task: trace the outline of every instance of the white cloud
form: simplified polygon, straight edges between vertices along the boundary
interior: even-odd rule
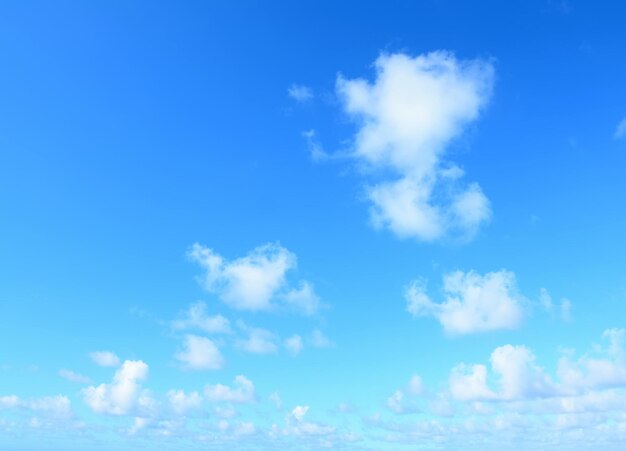
[[[496,272],[491,272],[482,276],[472,271],[466,273],[458,271],[445,275],[443,281],[443,287],[446,297],[444,301],[440,303],[433,302],[426,292],[426,283],[424,279],[413,280],[404,293],[407,303],[407,311],[414,316],[434,316],[442,325],[447,333],[456,334],[466,334],[504,329],[513,329],[520,325],[523,318],[523,299],[517,290],[515,276],[512,272],[503,270]]]
[[[93,362],[100,366],[107,367],[115,367],[119,366],[120,362],[119,357],[115,353],[108,351],[98,351],[92,352],[89,355]]]
[[[333,342],[319,329],[315,329],[311,334],[310,343],[312,347],[319,348],[327,348],[333,346]]]
[[[168,400],[173,410],[177,414],[182,415],[190,411],[198,409],[202,403],[202,398],[198,392],[194,391],[187,394],[182,390],[171,390],[167,392]]]
[[[609,329],[604,332],[603,337],[607,343],[606,347],[595,347],[593,353],[584,355],[576,359],[572,358],[573,351],[566,351],[559,360],[555,379],[551,378],[542,367],[537,365],[535,355],[525,346],[504,345],[496,348],[492,353],[490,359],[493,382],[489,382],[489,371],[486,365],[479,364],[471,365],[461,364],[452,369],[449,381],[449,390],[454,400],[462,401],[506,401],[510,402],[549,399],[555,399],[556,403],[545,403],[544,408],[573,410],[575,405],[587,404],[603,399],[602,390],[626,387],[626,362],[624,348],[624,329]],[[518,409],[523,408],[521,404],[516,404]]]
[[[287,304],[291,306],[297,311],[299,311],[306,315],[313,315],[320,308],[320,299],[314,291],[313,285],[308,282],[301,282],[297,288],[294,288],[285,293],[283,298]]]
[[[373,169],[392,170],[397,177],[369,187],[368,196],[372,203],[371,214],[375,226],[388,228],[400,237],[410,237],[426,241],[437,240],[453,230],[468,238],[472,237],[481,225],[490,219],[491,213],[489,202],[476,183],[464,188],[459,182],[463,172],[454,166],[452,172],[444,160],[445,151],[453,139],[459,136],[467,125],[476,119],[490,96],[493,77],[493,68],[490,62],[481,60],[465,61],[457,60],[452,54],[440,51],[414,57],[402,53],[381,55],[376,62],[376,78],[373,84],[363,79],[348,80],[340,76],[337,81],[337,90],[347,114],[360,124],[353,143],[355,157]]]
[[[294,356],[299,354],[303,348],[303,344],[301,336],[296,334],[284,340],[284,345],[286,349]]]
[[[290,97],[298,102],[303,103],[307,102],[313,99],[314,96],[313,91],[310,87],[304,85],[292,84],[288,89],[288,93],[289,97]]]
[[[624,352],[624,329],[608,329],[603,334],[603,338],[609,343],[606,348],[597,347],[594,353],[583,356],[573,361],[570,355],[563,356],[559,361],[558,374],[568,392],[574,392],[596,388],[600,388],[626,386],[626,360]]]
[[[236,345],[239,348],[247,352],[257,354],[269,354],[277,352],[278,348],[276,344],[277,336],[271,332],[267,330],[259,328],[246,328],[248,335],[247,339],[241,339],[237,340]]]
[[[232,387],[220,384],[206,386],[204,391],[206,396],[209,401],[216,402],[243,403],[250,403],[255,401],[256,397],[253,383],[243,375],[239,375],[235,377]]]
[[[78,383],[85,384],[91,383],[91,381],[88,377],[67,369],[61,369],[58,374],[61,377],[72,382]]]
[[[303,420],[309,409],[309,406],[297,406],[292,410],[291,415],[296,421],[300,422]]]
[[[614,139],[618,140],[623,138],[626,137],[626,117],[619,122],[614,134]]]
[[[207,314],[207,305],[203,302],[196,302],[190,306],[188,310],[185,311],[182,318],[172,322],[172,327],[177,330],[197,329],[207,333],[218,334],[227,334],[232,332],[231,329],[229,320],[221,315],[217,315],[211,316]]]
[[[276,298],[280,298],[307,313],[312,315],[318,304],[318,299],[313,290],[312,285],[305,281],[300,281],[299,288],[293,288],[288,285],[286,278],[287,272],[296,268],[297,260],[294,254],[278,244],[267,244],[257,247],[247,255],[229,262],[211,249],[195,243],[188,252],[188,256],[194,261],[200,264],[206,271],[202,281],[205,288],[210,292],[216,293],[220,299],[231,307],[240,310],[258,311],[271,309],[275,306],[272,301]]]
[[[147,405],[149,401],[143,393],[140,382],[146,379],[148,375],[148,365],[141,361],[134,361],[126,360],[116,372],[111,383],[88,387],[82,390],[84,400],[91,409],[98,413],[103,413],[115,415],[125,415],[140,407]]]
[[[217,345],[211,340],[207,338],[189,334],[185,336],[183,349],[175,354],[175,358],[180,361],[185,369],[196,370],[216,370],[222,368],[225,362],[223,357]]]

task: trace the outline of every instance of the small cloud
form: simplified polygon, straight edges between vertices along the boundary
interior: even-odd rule
[[[298,355],[302,351],[303,345],[302,338],[298,335],[294,335],[284,340],[284,344],[285,348],[294,356]]]
[[[561,307],[560,305],[561,315],[561,319],[565,322],[570,322],[572,319],[571,310],[572,308],[572,304],[570,300],[566,298],[561,299]]]
[[[186,335],[184,343],[183,349],[176,354],[175,358],[180,361],[185,369],[196,370],[216,370],[221,369],[224,365],[224,359],[217,345],[211,340],[207,338],[194,335]]]
[[[115,353],[108,351],[98,351],[89,353],[89,356],[95,364],[105,367],[115,367],[119,366],[120,362],[119,357]]]
[[[626,137],[626,118],[625,118],[620,121],[613,136],[615,140],[619,140],[625,137]]]
[[[196,302],[190,306],[188,310],[184,312],[183,317],[172,322],[172,327],[177,330],[197,329],[207,333],[218,334],[228,334],[232,332],[230,326],[230,321],[221,315],[217,315],[211,316],[207,314],[207,305],[203,302]]]
[[[312,332],[310,341],[311,345],[316,348],[328,348],[333,346],[333,342],[321,331],[318,329],[316,329]]]
[[[92,383],[89,377],[76,373],[73,371],[65,369],[61,369],[58,374],[61,377],[72,382],[84,384]]]
[[[292,84],[288,89],[288,96],[300,103],[305,103],[313,99],[314,95],[313,91],[310,87],[303,85],[296,84]]]
[[[242,374],[235,377],[232,387],[220,384],[206,386],[204,392],[208,400],[212,402],[219,402],[238,403],[242,404],[254,402],[256,398],[254,384]]]
[[[316,138],[316,133],[314,129],[312,129],[303,132],[302,135],[306,140],[307,145],[308,149],[311,159],[315,162],[320,162],[328,160],[330,156],[323,148],[322,146]]]
[[[313,290],[313,285],[301,279],[294,288],[289,282],[287,274],[297,268],[297,256],[277,243],[270,243],[257,247],[243,257],[228,261],[211,249],[196,243],[188,251],[187,255],[193,261],[198,263],[205,271],[200,280],[206,290],[217,295],[226,304],[234,309],[251,311],[274,310],[277,306],[277,300],[302,310],[306,314],[313,314],[319,303],[319,299]],[[205,328],[219,326],[226,330],[227,323],[225,318],[215,317],[211,318],[212,324],[207,323],[208,318],[201,307],[191,319],[194,324],[202,324]]]
[[[236,347],[250,353],[257,354],[272,354],[277,352],[278,348],[276,344],[277,336],[273,333],[267,330],[259,328],[249,328],[242,323],[242,327],[247,331],[248,335],[247,339],[240,339],[235,343]]]

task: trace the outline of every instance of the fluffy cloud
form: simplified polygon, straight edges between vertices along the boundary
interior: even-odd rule
[[[207,338],[189,334],[185,336],[183,349],[176,353],[175,358],[180,361],[185,369],[196,370],[216,370],[222,368],[225,362],[223,357],[217,345],[211,340]]]
[[[536,362],[534,354],[525,346],[506,345],[498,347],[492,352],[490,360],[491,371],[483,364],[468,365],[462,364],[457,366],[452,370],[449,381],[449,389],[453,398],[460,401],[513,401],[555,398],[566,400],[565,405],[582,396],[587,396],[593,391],[626,387],[626,363],[624,351],[624,329],[608,329],[603,334],[603,338],[608,342],[606,347],[595,346],[593,354],[586,354],[573,360],[573,351],[566,351],[559,360],[555,379],[551,377]],[[493,379],[490,384],[490,373]]]
[[[113,381],[109,384],[101,384],[97,386],[91,386],[82,390],[84,400],[91,409],[98,413],[104,413],[114,415],[126,415],[139,408],[147,408],[153,401],[147,397],[141,386],[140,382],[146,379],[148,375],[148,365],[142,361],[134,361],[126,360],[118,370],[114,374]]]
[[[97,351],[95,352],[90,352],[89,356],[95,364],[105,367],[116,367],[120,364],[120,360],[118,356],[114,353],[109,351]]]
[[[442,325],[447,333],[454,334],[466,334],[503,329],[512,329],[517,327],[523,319],[523,311],[522,307],[523,299],[517,290],[515,275],[508,271],[489,272],[483,276],[472,271],[466,273],[458,271],[445,275],[443,281],[443,290],[446,297],[444,301],[437,303],[431,300],[426,291],[426,283],[423,279],[415,280],[406,288],[405,296],[407,303],[407,311],[414,316],[434,316]]]
[[[210,292],[216,293],[224,303],[235,309],[253,311],[268,310],[274,307],[273,300],[279,299],[306,314],[314,313],[319,303],[317,296],[314,292],[311,284],[302,280],[297,288],[289,287],[286,277],[288,271],[295,269],[297,262],[296,256],[285,248],[277,244],[267,244],[256,248],[247,255],[232,261],[227,261],[211,249],[196,243],[188,250],[188,256],[194,261],[200,264],[206,271],[202,281],[205,288]]]
[[[196,302],[189,307],[189,309],[184,312],[183,317],[172,322],[172,327],[177,330],[197,329],[207,333],[218,334],[226,334],[231,333],[230,321],[221,315],[217,315],[211,316],[207,314],[207,305],[203,302]]]
[[[340,76],[337,81],[337,90],[346,113],[358,123],[359,127],[353,143],[355,157],[370,168],[391,171],[396,177],[368,187],[368,197],[372,203],[371,212],[374,225],[388,228],[400,237],[410,237],[427,241],[438,239],[453,231],[469,238],[492,216],[489,202],[478,185],[474,183],[467,186],[459,183],[464,171],[444,161],[445,151],[453,139],[459,136],[467,125],[476,119],[490,96],[493,77],[493,68],[490,62],[481,60],[463,61],[446,52],[433,52],[415,57],[404,54],[383,54],[376,61],[376,79],[371,83],[363,79],[348,80]]]
[[[293,84],[288,88],[288,93],[289,97],[290,97],[298,102],[303,103],[312,100],[314,96],[313,90],[309,87],[303,85]]]
[[[232,387],[220,384],[206,386],[204,391],[205,395],[209,401],[216,402],[241,403],[250,403],[255,401],[256,397],[253,383],[243,375],[239,375],[235,377]]]
[[[619,122],[619,123],[614,133],[614,139],[621,139],[625,137],[626,137],[626,117]]]

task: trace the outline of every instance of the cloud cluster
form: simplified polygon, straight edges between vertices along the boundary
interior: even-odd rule
[[[188,251],[189,258],[201,265],[206,270],[201,282],[207,291],[217,294],[221,300],[234,309],[252,311],[270,310],[276,307],[275,303],[279,300],[282,304],[307,315],[315,314],[321,302],[308,281],[301,281],[294,287],[287,283],[287,273],[296,268],[297,260],[296,256],[285,248],[276,243],[259,246],[243,257],[228,262],[213,250],[196,243]]]
[[[350,80],[340,76],[337,81],[337,91],[346,113],[357,122],[359,127],[353,142],[354,156],[366,166],[389,175],[384,181],[371,185],[367,191],[371,205],[371,216],[375,226],[388,228],[399,237],[409,237],[426,241],[438,240],[451,232],[459,233],[463,238],[471,238],[491,216],[490,203],[476,182],[465,186],[460,181],[464,171],[454,165],[446,162],[444,156],[453,139],[459,136],[470,122],[475,121],[490,97],[493,81],[493,66],[489,61],[479,60],[464,61],[456,59],[451,53],[439,51],[413,57],[403,53],[381,55],[375,62],[376,77],[373,83],[361,78]]]
[[[421,279],[412,281],[405,291],[405,296],[407,303],[407,311],[414,316],[433,316],[439,321],[447,333],[459,335],[503,329],[513,329],[519,326],[523,318],[523,305],[524,299],[518,292],[515,276],[512,272],[503,270],[495,272],[491,272],[481,275],[472,271],[466,272],[458,271],[447,274],[443,277],[443,291],[446,299],[439,303],[432,301],[427,293],[425,280]]]

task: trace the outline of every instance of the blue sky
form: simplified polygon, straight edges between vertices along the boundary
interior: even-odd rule
[[[432,2],[60,2],[5,1],[0,7],[0,448],[20,450],[227,449],[598,449],[619,449],[626,437],[625,273],[626,61],[623,5],[580,1]]]

